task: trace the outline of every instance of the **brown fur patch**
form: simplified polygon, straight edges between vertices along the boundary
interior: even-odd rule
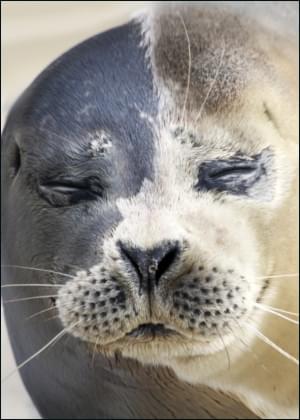
[[[151,25],[152,37],[151,53],[155,76],[159,85],[163,84],[171,92],[171,96],[180,109],[184,102],[188,84],[187,108],[191,111],[199,110],[205,100],[205,111],[210,112],[221,111],[239,104],[239,100],[245,87],[255,80],[262,80],[272,73],[272,66],[267,53],[269,46],[265,44],[264,30],[254,21],[249,18],[221,8],[192,6],[186,7],[182,6],[175,8],[163,8],[155,12]],[[191,60],[189,65],[189,55]]]

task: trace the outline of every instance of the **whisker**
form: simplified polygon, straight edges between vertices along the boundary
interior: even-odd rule
[[[257,362],[266,372],[270,373],[270,370],[262,363],[257,354],[254,350],[249,347],[250,346],[238,336],[235,333],[234,335],[234,331],[230,328],[231,331],[234,336],[244,347]],[[242,333],[244,333],[237,319],[233,318],[230,318],[236,321]]]
[[[180,19],[184,29],[186,38],[187,39],[188,53],[188,70],[187,83],[184,101],[182,110],[181,123],[182,125],[184,117],[184,116],[186,112],[186,107],[188,99],[189,91],[190,87],[191,69],[191,65],[192,61],[191,56],[191,46],[190,39],[184,20],[181,14],[178,11],[178,15]]]
[[[59,272],[52,270],[42,269],[34,267],[30,267],[17,265],[1,265],[1,267],[6,267],[22,269],[27,270],[37,271],[46,272],[54,274],[56,274],[67,277],[71,278],[75,277],[68,274]]]
[[[298,321],[292,319],[286,316],[271,309],[263,307],[263,306],[258,303],[256,303],[255,306],[261,310],[266,312],[269,313],[273,314],[279,317],[297,325],[299,325]]]
[[[80,321],[78,321],[70,327],[65,328],[56,335],[45,345],[32,355],[25,360],[25,361],[21,363],[12,371],[1,380],[2,383],[26,365],[32,360],[38,356],[45,350],[53,343],[57,340],[57,341],[70,330],[74,328]]]
[[[35,284],[10,284],[2,285],[1,288],[14,287],[34,287],[38,286],[45,287],[59,287],[66,286],[63,284],[46,284],[39,283]]]
[[[57,315],[54,315],[43,320],[45,322],[51,321],[51,320],[59,318],[59,315],[55,314]]]
[[[279,353],[283,355],[285,357],[293,362],[297,365],[299,365],[299,361],[293,356],[291,355],[276,344],[262,333],[251,324],[245,323],[243,324],[247,327],[248,327],[254,331],[257,337],[261,339],[264,343],[269,345],[270,346]]]
[[[59,295],[57,294],[55,295],[49,295],[39,296],[35,296],[24,298],[13,299],[4,301],[3,303],[5,304],[7,303],[11,303],[23,301],[39,299],[45,298],[58,297]]]
[[[299,276],[299,273],[290,273],[286,274],[279,274],[267,276],[257,277],[254,278],[256,279],[263,279],[276,278],[280,278],[295,277]]]
[[[217,327],[216,329],[221,340],[223,344],[223,346],[227,356],[228,366],[228,370],[232,369],[231,368],[231,364],[230,360],[229,351],[221,334],[219,330],[218,329]]]
[[[197,122],[199,118],[200,118],[205,105],[216,82],[220,69],[222,65],[225,52],[225,42],[223,38],[223,46],[220,58],[220,61],[218,66],[216,70],[215,76],[209,88],[207,93],[201,106],[198,114],[196,117],[196,122]]]
[[[283,313],[292,315],[297,316],[299,316],[299,313],[287,311],[276,307],[271,306],[264,304],[260,304],[260,306],[266,307],[266,308],[274,310],[274,311]]]
[[[49,308],[47,308],[37,312],[25,318],[25,322],[26,321],[35,317],[43,313],[47,312],[51,310],[57,309],[57,306],[52,306]]]
[[[96,340],[93,350],[92,359],[92,367],[94,366],[94,362],[96,350],[99,339],[99,337],[97,337]]]

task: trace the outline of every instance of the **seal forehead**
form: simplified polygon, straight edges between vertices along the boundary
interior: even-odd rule
[[[193,107],[200,108],[202,102],[206,99],[206,110],[211,111],[228,107],[237,98],[258,65],[262,70],[266,64],[262,52],[257,46],[255,37],[253,33],[253,24],[246,18],[220,8],[214,8],[194,6],[182,7],[172,9],[168,8],[157,11],[147,23],[150,41],[151,58],[158,85],[164,85],[172,92],[172,96],[182,104],[182,97],[186,91],[187,85],[189,85],[189,102]],[[256,25],[255,30],[260,27]]]
[[[137,193],[145,177],[151,178],[153,171],[153,134],[148,118],[153,119],[157,112],[157,99],[153,91],[152,74],[147,65],[144,48],[140,48],[141,36],[139,25],[132,22],[96,36],[71,49],[49,66],[24,93],[17,102],[6,126],[6,133],[12,132],[23,153],[23,167],[32,174],[36,183],[36,178],[58,182],[67,178],[76,181],[80,178],[101,179],[104,185],[110,185],[110,196],[115,195],[129,196]]]

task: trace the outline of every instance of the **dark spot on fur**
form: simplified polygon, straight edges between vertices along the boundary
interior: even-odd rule
[[[88,296],[90,292],[88,291],[90,290],[86,290],[84,293],[85,296]]]
[[[199,309],[195,309],[194,311],[193,309],[193,313],[196,315],[200,315],[200,310]]]
[[[217,272],[218,271],[216,267],[213,267],[212,270],[213,272]]]
[[[199,289],[201,290],[201,293],[206,294],[208,294],[208,289],[203,288]]]
[[[116,298],[116,302],[119,303],[125,302],[126,298],[125,294],[123,291],[119,293]]]
[[[204,314],[205,317],[210,317],[211,316],[211,312],[209,311],[205,311]]]
[[[214,287],[213,290],[214,293],[216,293],[220,290],[219,289],[218,287]]]
[[[209,283],[211,281],[211,277],[207,276],[205,279],[206,283]]]
[[[224,313],[229,314],[230,313],[230,309],[228,307],[224,312]]]
[[[216,298],[216,303],[218,304],[222,304],[223,302],[223,300],[218,298],[217,300]]]
[[[107,312],[101,312],[100,315],[102,318],[106,317],[107,316]]]
[[[215,315],[218,316],[222,315],[221,314],[221,313],[218,309],[216,312],[215,310]]]
[[[97,290],[94,294],[94,297],[99,297],[101,293],[98,291]]]

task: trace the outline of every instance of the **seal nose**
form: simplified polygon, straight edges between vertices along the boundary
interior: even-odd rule
[[[177,259],[180,253],[179,243],[177,241],[171,242],[164,242],[151,249],[142,249],[138,247],[132,246],[127,243],[120,241],[118,243],[121,254],[129,269],[137,275],[140,284],[140,288],[148,288],[150,291],[155,285],[157,286],[161,278],[172,266]]]

